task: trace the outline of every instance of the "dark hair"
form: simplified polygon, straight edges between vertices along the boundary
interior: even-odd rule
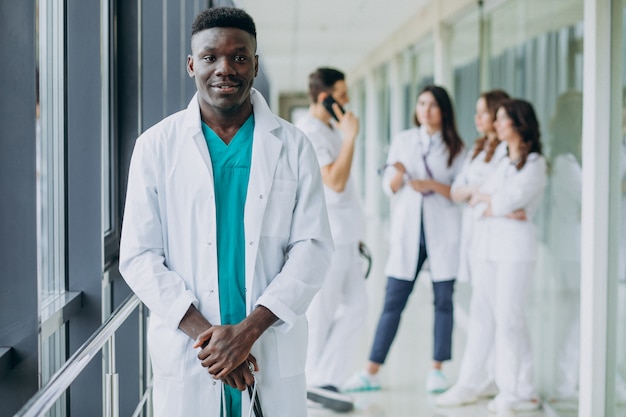
[[[309,75],[309,96],[312,102],[316,102],[318,97],[321,92],[330,92],[337,81],[344,80],[345,76],[341,71],[331,68],[319,68]]]
[[[419,92],[418,97],[427,92],[431,93],[435,99],[440,110],[442,123],[442,138],[448,149],[449,154],[448,163],[449,168],[456,157],[462,150],[464,145],[459,135],[457,130],[454,111],[451,99],[445,89],[439,86],[433,85],[427,85]],[[414,118],[415,123],[418,127],[421,125],[415,113]]]
[[[194,20],[191,28],[192,32],[192,36],[198,32],[208,29],[217,27],[224,28],[235,28],[243,30],[247,32],[256,39],[256,26],[251,16],[242,9],[231,7],[217,7],[204,10],[197,15]]]
[[[504,102],[501,106],[512,121],[513,129],[522,137],[521,152],[521,157],[516,166],[519,171],[525,165],[528,155],[533,152],[542,154],[542,144],[540,138],[540,130],[538,121],[532,104],[522,99],[512,99]]]
[[[479,96],[485,100],[486,106],[493,120],[495,120],[497,111],[501,104],[506,100],[510,99],[510,95],[503,90],[495,89],[496,90],[486,91]],[[471,159],[475,159],[485,147],[487,143],[487,134],[475,140],[474,152]],[[490,162],[497,148],[501,141],[497,138],[490,143],[486,153],[484,161],[486,162]]]
[[[583,113],[582,114],[583,101],[582,92],[572,90],[564,93],[558,97],[554,114],[550,122],[550,130],[552,134],[552,140],[550,148],[550,153],[552,162],[557,155],[569,153],[575,156],[578,162],[581,163],[581,151],[580,147],[582,139],[582,123]]]

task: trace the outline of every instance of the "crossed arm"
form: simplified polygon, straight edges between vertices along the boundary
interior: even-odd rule
[[[483,193],[476,192],[471,195],[469,201],[469,205],[473,207],[474,206],[480,203],[486,203],[487,207],[484,212],[482,216],[489,217],[493,216],[491,205],[491,195]],[[504,217],[515,220],[524,221],[528,220],[526,213],[524,209],[517,209],[512,212],[505,215]]]

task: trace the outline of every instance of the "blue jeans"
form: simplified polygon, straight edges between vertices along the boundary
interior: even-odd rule
[[[384,363],[399,326],[401,315],[406,305],[408,298],[412,291],[422,266],[427,257],[425,245],[422,245],[415,276],[412,281],[403,280],[392,277],[388,277],[383,311],[380,316],[369,360],[380,365]],[[433,282],[435,316],[434,321],[434,337],[433,360],[439,362],[451,360],[451,353],[453,322],[453,295],[455,279],[439,282]]]

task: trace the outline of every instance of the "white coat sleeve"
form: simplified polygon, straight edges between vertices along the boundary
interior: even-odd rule
[[[263,305],[275,314],[280,320],[275,326],[284,331],[289,330],[299,316],[303,316],[314,296],[320,289],[331,259],[334,248],[330,230],[321,176],[315,153],[309,140],[303,140],[299,155],[299,172],[295,206],[290,229],[290,237],[285,256],[285,262],[282,269],[257,300],[255,305]]]
[[[401,153],[402,143],[400,137],[397,137],[392,140],[388,154],[386,163],[383,169],[382,176],[382,188],[385,194],[391,197],[394,193],[391,188],[390,184],[392,179],[396,175],[397,169],[392,165],[398,162],[402,162]]]
[[[518,172],[506,186],[492,194],[491,203],[492,214],[495,216],[504,216],[514,211],[525,207],[542,193],[547,181],[546,166],[545,159],[539,155],[531,160],[531,154],[522,170]]]
[[[156,163],[155,155],[149,141],[150,137],[142,136],[136,142],[130,165],[126,200],[120,246],[119,270],[130,287],[152,312],[163,319],[173,330],[177,329],[184,315],[191,304],[197,305],[198,301],[194,294],[188,289],[180,276],[166,267],[160,208],[158,200],[159,194],[156,174],[159,168]]]
[[[451,169],[453,177],[451,184],[452,187],[457,178],[459,178],[462,174],[467,163],[469,166],[469,159],[468,154],[465,148],[462,148],[458,155],[455,158],[452,163]]]
[[[471,159],[471,154],[466,155],[466,156],[460,171],[456,176],[451,186],[451,193],[453,193],[458,187],[468,185],[468,172],[470,167]]]

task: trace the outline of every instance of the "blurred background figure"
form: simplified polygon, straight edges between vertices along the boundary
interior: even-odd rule
[[[558,316],[555,328],[557,335],[555,362],[556,382],[553,399],[563,403],[578,404],[578,377],[580,314],[580,253],[582,173],[582,94],[577,91],[570,91],[559,96],[549,127],[551,138],[550,161],[550,174],[548,190],[549,224],[548,245],[552,256],[556,281],[556,292],[558,299]]]
[[[343,387],[347,391],[363,391],[381,388],[378,373],[387,356],[399,326],[401,316],[424,262],[428,258],[433,289],[435,314],[434,323],[433,367],[426,380],[426,389],[430,392],[443,392],[449,385],[441,370],[443,362],[451,359],[453,319],[453,295],[455,279],[458,272],[458,257],[460,229],[460,210],[451,200],[450,192],[451,185],[461,169],[465,156],[462,141],[457,132],[453,106],[446,90],[438,86],[431,85],[425,87],[418,95],[414,118],[417,128],[402,131],[393,139],[383,174],[383,190],[395,200],[391,217],[390,246],[385,272],[388,278],[383,310],[379,319],[368,362],[365,369],[352,376]]]
[[[475,230],[475,267],[473,272],[478,278],[473,286],[486,294],[485,307],[477,321],[486,323],[480,337],[495,342],[495,378],[499,393],[487,406],[490,411],[506,413],[521,411],[532,411],[540,408],[540,403],[533,381],[533,366],[530,339],[524,310],[532,282],[537,254],[537,239],[535,227],[531,220],[540,203],[546,183],[546,162],[543,156],[538,120],[531,104],[523,100],[515,99],[504,102],[497,112],[496,127],[498,138],[508,144],[508,154],[498,165],[495,171],[472,197],[470,203],[478,219]],[[517,210],[523,210],[527,219],[521,220],[509,216]]]
[[[454,386],[436,399],[437,405],[450,407],[474,403],[481,397],[493,397],[498,393],[494,381],[493,368],[492,341],[484,338],[485,327],[493,324],[491,320],[485,322],[481,320],[481,310],[487,305],[486,294],[481,291],[482,286],[473,286],[470,305],[468,335],[458,380]],[[477,131],[482,135],[475,142],[473,149],[469,152],[462,170],[452,185],[452,198],[455,202],[468,203],[472,196],[479,191],[481,185],[488,179],[507,152],[507,145],[498,138],[494,125],[497,110],[504,101],[509,99],[509,95],[500,89],[482,93],[476,104],[475,122]],[[459,271],[458,280],[475,282],[481,278],[473,276],[471,265],[472,256],[470,251],[475,221],[472,208],[466,203],[463,209]]]
[[[297,125],[309,138],[315,150],[320,167],[335,250],[321,290],[317,293],[307,311],[309,326],[308,352],[306,369],[309,399],[336,411],[350,411],[353,407],[352,399],[340,393],[338,388],[347,378],[351,361],[359,339],[359,333],[367,315],[367,296],[359,253],[359,242],[363,237],[363,208],[351,172],[356,138],[359,130],[359,121],[353,113],[342,108],[350,101],[344,74],[333,68],[320,68],[309,75],[309,97],[311,102],[308,114],[298,121]]]

